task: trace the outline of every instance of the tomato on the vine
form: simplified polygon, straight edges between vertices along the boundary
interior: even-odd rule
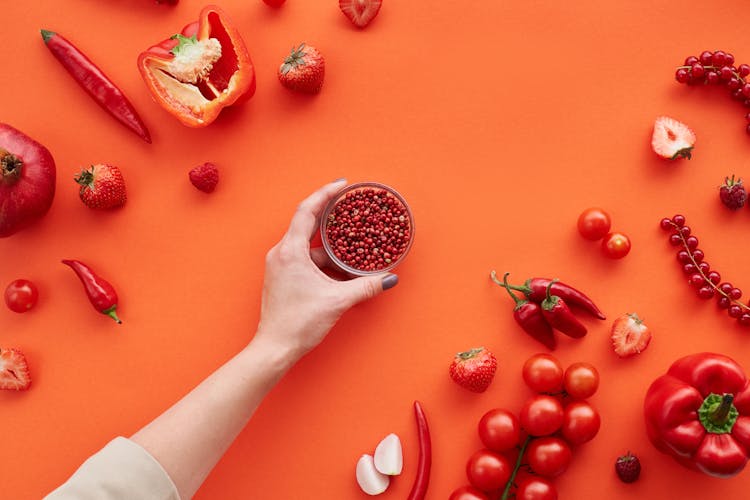
[[[589,403],[582,401],[576,401],[567,405],[564,410],[562,429],[562,435],[571,445],[580,445],[594,438],[597,434],[600,428],[601,420],[598,412]]]
[[[583,362],[577,362],[570,365],[565,372],[564,377],[564,389],[567,394],[574,399],[587,399],[597,392],[599,384],[599,374],[597,369],[589,363]]]
[[[510,478],[513,468],[508,458],[498,453],[485,449],[475,453],[470,458],[467,464],[466,470],[469,481],[474,487],[485,492],[496,490],[504,486]]]
[[[478,431],[480,439],[486,448],[499,452],[505,452],[517,446],[520,441],[520,432],[521,430],[519,421],[513,413],[503,409],[492,409],[483,415],[478,424]]]
[[[522,408],[520,414],[520,419],[522,427],[532,436],[546,436],[552,434],[561,428],[563,420],[563,408],[561,402],[557,399],[551,396],[545,395],[538,395],[529,399]]]
[[[629,252],[631,248],[631,242],[627,235],[617,232],[613,232],[606,235],[606,236],[602,241],[602,251],[607,258],[618,259],[625,257]]]
[[[471,486],[463,486],[457,489],[450,495],[449,500],[489,500],[488,496],[483,492]]]
[[[551,481],[543,477],[537,476],[528,476],[519,482],[516,491],[516,500],[557,500],[558,497],[556,489]]]
[[[563,368],[559,361],[553,356],[543,353],[532,355],[524,364],[522,370],[522,375],[525,382],[530,388],[536,392],[558,392],[562,389],[563,383]]]
[[[544,437],[532,440],[527,449],[527,456],[528,462],[534,472],[537,474],[548,477],[554,477],[560,475],[567,469],[572,457],[572,452],[567,442],[562,439],[555,437]]]
[[[25,279],[17,279],[10,283],[7,287],[4,294],[5,301],[8,308],[17,313],[22,313],[27,311],[34,307],[38,299],[38,289],[34,283]]]
[[[611,224],[611,220],[609,214],[600,208],[588,208],[580,214],[577,224],[579,233],[587,240],[595,241],[603,238],[609,231]]]

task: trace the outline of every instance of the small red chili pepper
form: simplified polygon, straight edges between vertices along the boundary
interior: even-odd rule
[[[607,319],[602,312],[589,297],[576,289],[562,282],[543,278],[532,278],[527,280],[522,286],[510,285],[510,289],[523,292],[530,301],[541,303],[545,298],[548,285],[554,282],[551,292],[565,300],[568,304],[579,307],[583,309],[595,317],[602,320]]]
[[[415,419],[417,424],[420,449],[419,458],[416,477],[411,492],[406,500],[424,500],[429,484],[431,464],[431,442],[429,429],[425,414],[419,402],[414,400]]]
[[[548,284],[546,291],[546,297],[541,305],[542,311],[545,318],[552,327],[569,336],[575,338],[579,338],[585,336],[587,332],[586,327],[575,317],[570,309],[562,298],[556,295],[551,295],[550,291],[553,285],[556,281],[554,280]]]
[[[135,109],[120,89],[85,55],[71,43],[59,34],[48,30],[41,30],[41,34],[45,44],[52,53],[79,84],[102,108],[148,143],[151,143],[151,138],[148,130]]]
[[[62,260],[62,263],[71,267],[80,279],[83,284],[89,299],[94,308],[101,313],[109,316],[118,323],[122,323],[115,311],[117,306],[118,300],[117,294],[113,286],[107,281],[98,276],[91,268],[79,261],[75,260]]]
[[[556,348],[556,339],[554,336],[552,328],[545,319],[539,304],[525,300],[519,299],[511,290],[511,286],[507,283],[507,278],[510,273],[505,273],[504,277],[502,282],[498,280],[495,271],[491,271],[491,278],[495,283],[505,288],[516,304],[513,313],[514,319],[528,335],[545,345],[548,349],[553,350]]]

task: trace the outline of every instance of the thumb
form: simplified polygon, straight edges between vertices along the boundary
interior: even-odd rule
[[[360,277],[341,283],[345,288],[350,304],[353,305],[372,298],[393,287],[398,283],[398,275],[390,273],[389,274]]]

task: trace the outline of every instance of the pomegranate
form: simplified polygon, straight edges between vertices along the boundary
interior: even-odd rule
[[[0,237],[7,237],[26,227],[47,213],[53,200],[55,189],[56,170],[54,161],[50,153],[45,147],[11,126],[0,122]]]

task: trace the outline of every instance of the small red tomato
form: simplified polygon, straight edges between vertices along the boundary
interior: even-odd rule
[[[10,283],[7,287],[4,295],[6,304],[8,308],[15,312],[20,313],[26,312],[34,307],[38,299],[38,290],[34,283],[25,279],[17,279]]]
[[[514,414],[504,409],[492,409],[483,415],[478,424],[478,431],[480,439],[486,448],[498,452],[505,452],[517,446],[520,441],[520,423]]]
[[[485,449],[477,452],[472,455],[469,460],[466,468],[467,476],[471,485],[480,490],[485,492],[489,492],[504,487],[507,482],[510,478],[513,468],[508,458],[503,455]]]
[[[580,214],[577,224],[579,233],[586,239],[594,241],[602,239],[609,231],[611,224],[610,216],[603,210],[599,208],[589,208]]]
[[[539,476],[528,476],[519,482],[516,492],[515,500],[557,500],[558,497],[556,489],[550,480]]]
[[[572,457],[572,452],[568,444],[562,439],[555,437],[544,437],[532,440],[527,449],[527,456],[528,462],[534,472],[537,474],[548,477],[554,477],[560,475],[567,469]]]
[[[599,431],[601,422],[599,414],[589,403],[582,401],[577,401],[569,404],[565,407],[564,412],[562,428],[562,436],[572,445],[579,445],[589,441],[595,437]]]
[[[563,420],[563,408],[561,402],[557,399],[551,396],[545,395],[538,395],[529,399],[523,406],[520,413],[520,420],[523,429],[533,436],[546,436],[552,434],[561,428]]]
[[[471,486],[466,485],[459,488],[454,491],[449,498],[449,500],[489,500],[488,496],[483,492]]]
[[[566,393],[574,399],[587,399],[597,392],[599,384],[599,374],[597,370],[593,365],[583,362],[578,362],[570,365],[565,372],[564,377],[564,388]]]
[[[613,232],[606,235],[602,241],[602,250],[605,256],[612,259],[619,259],[625,257],[629,252],[631,248],[631,243],[629,238],[625,234],[617,232]]]
[[[532,356],[525,362],[521,372],[524,380],[529,387],[536,392],[542,393],[549,392],[558,392],[562,389],[563,379],[563,368],[559,361],[554,357],[548,354],[541,353]]]

